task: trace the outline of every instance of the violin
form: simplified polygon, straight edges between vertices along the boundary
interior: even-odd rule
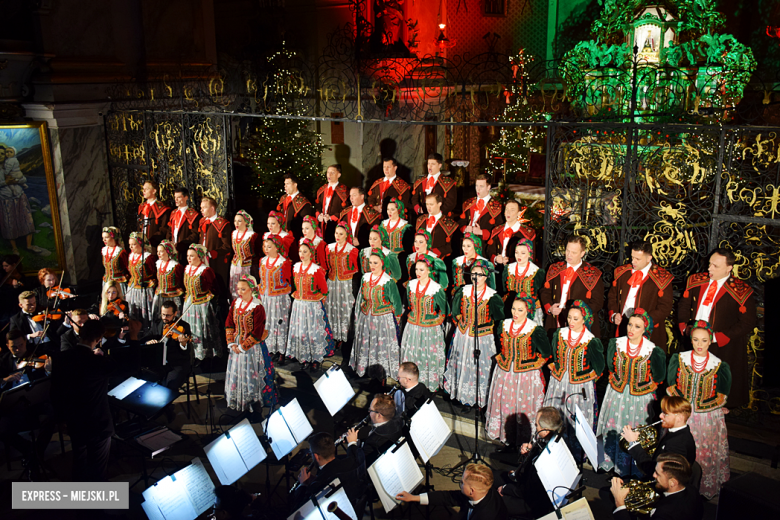
[[[186,339],[190,336],[186,334],[185,328],[180,325],[170,324],[165,326],[163,332],[163,337],[169,337],[174,340],[178,340],[180,336]]]
[[[71,298],[75,296],[72,291],[68,288],[62,288],[58,286],[55,286],[47,290],[47,297],[50,299],[56,298],[65,299]]]
[[[121,314],[127,316],[128,312],[128,307],[127,303],[119,299],[116,299],[107,303],[107,310],[106,314],[110,313],[117,317]]]
[[[31,318],[35,323],[41,323],[47,321],[57,321],[63,319],[64,313],[58,309],[54,310],[48,311],[42,311]]]
[[[41,369],[45,367],[46,361],[50,358],[46,355],[40,355],[42,356],[28,358],[19,360],[16,364],[17,369],[20,370],[27,368],[34,369]]]

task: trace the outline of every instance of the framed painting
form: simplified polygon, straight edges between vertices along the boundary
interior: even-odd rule
[[[0,257],[4,258],[8,255],[19,255],[21,259],[20,267],[23,275],[32,275],[45,266],[58,271],[64,269],[64,253],[56,186],[51,156],[47,122],[26,122],[15,124],[0,124]]]

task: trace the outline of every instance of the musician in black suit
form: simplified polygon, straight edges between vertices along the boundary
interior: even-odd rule
[[[10,318],[10,330],[21,330],[26,336],[28,341],[34,344],[43,343],[47,351],[58,347],[58,337],[56,333],[59,326],[58,322],[50,323],[47,328],[45,338],[43,333],[44,327],[44,322],[32,320],[39,310],[38,308],[36,296],[34,291],[25,291],[19,295],[18,300],[21,311]]]
[[[653,520],[699,520],[702,516],[702,504],[700,495],[694,487],[689,485],[691,478],[691,467],[687,460],[680,454],[667,452],[660,455],[657,459],[653,475],[655,482],[655,489],[661,495],[651,516]],[[613,512],[613,517],[617,520],[630,520],[632,516],[625,506],[625,500],[629,492],[628,488],[623,488],[623,481],[617,477],[612,479],[611,490],[617,507]]]
[[[161,376],[160,383],[170,389],[175,390],[181,387],[186,381],[191,371],[191,353],[189,347],[191,336],[191,326],[186,322],[180,319],[176,326],[184,329],[183,334],[176,331],[177,339],[173,339],[170,334],[164,339],[165,365],[162,361],[162,357],[150,368]],[[161,313],[161,321],[154,320],[147,335],[140,341],[147,345],[159,344],[163,336],[166,326],[172,326],[178,318],[178,308],[175,302],[167,301],[162,304]]]
[[[563,430],[564,426],[563,418],[559,410],[554,407],[543,407],[538,410],[535,419],[535,428],[534,443],[524,443],[519,449],[523,460],[517,470],[510,472],[509,477],[513,482],[499,487],[497,492],[504,497],[514,497],[507,500],[508,510],[515,516],[541,517],[553,511],[552,504],[533,464],[535,460],[542,452],[549,442],[556,439]],[[565,442],[561,437],[557,442]]]
[[[377,394],[372,401],[369,410],[371,421],[371,428],[361,428],[358,432],[354,428],[347,431],[347,441],[349,446],[360,442],[360,446],[364,452],[367,466],[372,464],[389,448],[400,439],[403,433],[403,422],[396,414],[395,402],[388,394]]]
[[[696,459],[696,447],[694,439],[687,422],[692,410],[689,402],[680,396],[665,396],[661,402],[662,413],[659,418],[663,421],[661,426],[667,430],[660,439],[656,451],[652,457],[644,450],[638,441],[639,435],[628,426],[624,427],[622,434],[629,443],[629,453],[645,475],[651,475],[654,471],[657,459],[662,453],[676,453],[682,455],[691,465]]]
[[[402,390],[397,391],[394,396],[397,415],[405,414],[406,418],[411,418],[414,413],[430,398],[431,393],[424,384],[419,382],[419,370],[416,364],[412,362],[404,362],[399,367],[397,378]]]
[[[364,454],[355,444],[348,445],[346,457],[336,457],[336,449],[333,436],[323,431],[312,435],[308,440],[314,466],[318,469],[314,473],[304,466],[298,477],[299,486],[293,496],[294,509],[300,508],[307,499],[323,489],[335,479],[339,479],[354,509],[357,510],[357,502],[365,493],[369,485]]]
[[[413,495],[406,491],[397,495],[396,499],[406,502],[418,502],[422,505],[460,507],[460,512],[450,518],[469,520],[501,520],[510,518],[502,497],[492,487],[494,480],[492,472],[487,466],[476,464],[468,464],[464,471],[459,491],[435,491],[418,495]]]
[[[73,481],[106,481],[112,434],[115,432],[107,394],[109,377],[116,368],[115,362],[99,348],[106,327],[98,320],[88,320],[82,327],[79,334],[80,342],[76,347],[63,352],[54,353],[51,365],[52,375],[52,391],[51,396],[55,411],[66,423],[72,443],[73,461]]]

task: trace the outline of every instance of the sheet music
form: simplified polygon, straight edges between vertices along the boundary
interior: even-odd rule
[[[143,492],[144,499],[154,505],[149,507],[157,507],[165,520],[194,520],[199,514],[195,509],[186,489],[181,486],[181,481],[177,478],[175,482],[169,475],[156,483]]]
[[[141,505],[145,513],[150,520],[165,520],[165,518],[160,511],[158,506],[154,503],[150,501],[144,501]]]
[[[308,437],[314,431],[306,416],[303,412],[297,400],[297,398],[278,410],[270,416],[264,424],[268,435],[272,441],[272,448],[277,460],[279,460],[294,449],[297,445]]]
[[[290,430],[292,430],[296,443],[301,443],[313,432],[313,428],[298,402],[296,398],[282,408],[284,418]]]
[[[572,503],[567,505],[560,509],[562,515],[564,520],[594,520],[594,517],[588,503],[587,499],[583,497]],[[557,520],[557,514],[554,512],[540,518],[539,520]]]
[[[130,377],[108,392],[108,396],[112,396],[119,400],[122,400],[146,383],[146,381],[132,377]]]
[[[187,491],[194,507],[199,515],[205,511],[215,503],[215,487],[199,458],[195,458],[190,465],[176,473],[177,481],[180,481]]]
[[[419,408],[412,418],[410,429],[410,435],[414,444],[418,451],[423,462],[427,463],[431,458],[437,454],[446,443],[452,433],[451,429],[444,420],[433,402],[429,401]]]
[[[242,459],[246,467],[247,472],[262,462],[267,456],[257,435],[248,419],[244,419],[235,426],[229,430],[230,436]]]
[[[553,504],[558,505],[565,503],[565,495],[569,493],[569,488],[573,488],[579,480],[580,473],[572,456],[565,442],[560,438],[556,441],[550,441],[534,463],[539,477],[547,492]]]
[[[408,443],[404,443],[393,455],[393,459],[395,463],[396,470],[401,480],[404,490],[412,492],[424,478],[421,472]]]
[[[353,507],[343,487],[341,487],[334,493],[329,496],[325,496],[330,492],[329,486],[319,494],[316,497],[321,511],[325,520],[339,520],[336,515],[328,512],[327,509],[329,504],[335,501],[341,510],[353,520],[358,520]]]
[[[345,406],[356,395],[356,391],[350,385],[342,370],[332,367],[314,383],[314,387],[331,415],[332,417]]]
[[[247,470],[245,465],[234,442],[223,434],[203,448],[219,480],[222,485],[230,485],[239,479],[245,474]]]
[[[386,512],[391,511],[399,502],[395,499],[396,495],[404,491],[412,492],[424,479],[422,473],[417,465],[408,443],[403,443],[399,449],[394,453],[395,446],[383,454],[368,470],[369,475],[372,480]]]
[[[599,450],[599,442],[581,410],[579,406],[575,404],[575,430],[576,436],[592,465],[596,471],[603,461],[604,463],[603,450]]]
[[[397,470],[395,461],[392,453],[388,452],[383,455],[373,464],[376,474],[380,481],[381,486],[390,497],[394,497],[401,492],[405,491],[402,479]]]

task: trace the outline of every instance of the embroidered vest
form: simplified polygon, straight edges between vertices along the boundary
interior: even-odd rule
[[[362,282],[361,289],[362,298],[360,304],[360,309],[363,314],[377,316],[395,312],[391,302],[384,297],[384,286],[395,282],[391,279],[382,285],[371,286],[370,282]]]
[[[537,353],[533,351],[532,336],[535,329],[528,333],[519,335],[515,337],[510,334],[508,328],[504,327],[499,339],[501,348],[501,352],[496,359],[499,368],[505,371],[512,371],[517,373],[540,369],[545,363],[546,359]]]
[[[243,240],[239,241],[237,233],[233,231],[232,238],[232,246],[234,253],[233,258],[231,262],[233,266],[247,267],[251,266],[253,258],[253,253],[251,245],[253,234],[246,234],[243,236]]]
[[[184,277],[184,285],[188,300],[191,300],[193,304],[203,304],[208,302],[213,298],[213,294],[209,291],[205,291],[201,286],[201,278],[203,271],[195,270],[195,274],[191,275],[189,273],[189,269],[186,267]]]
[[[293,294],[293,299],[304,301],[320,301],[324,300],[326,296],[321,293],[317,287],[314,280],[315,264],[310,264],[310,267],[309,271],[305,273],[293,271],[293,275],[296,289]]]
[[[101,254],[105,272],[103,278],[103,282],[116,281],[124,283],[128,281],[128,274],[124,269],[120,261],[120,258],[122,251],[118,246],[116,254],[106,261],[106,254]]]
[[[330,249],[327,255],[328,265],[328,279],[332,281],[339,280],[351,280],[353,275],[358,271],[357,266],[350,265],[350,252],[355,247],[348,244],[339,252],[335,249]]]
[[[147,288],[155,286],[155,277],[151,269],[146,268],[144,254],[142,254],[140,259],[134,265],[132,261],[128,261],[128,267],[130,274],[130,280],[128,284],[128,288],[139,289]]]
[[[589,341],[581,343],[573,348],[568,347],[567,339],[563,334],[559,333],[557,344],[555,346],[557,356],[555,362],[551,367],[551,375],[560,381],[563,379],[564,375],[568,372],[570,382],[574,384],[583,383],[597,379],[596,373],[590,366],[586,358]]]
[[[616,349],[614,357],[614,371],[610,374],[609,379],[610,384],[615,391],[622,393],[627,385],[631,394],[637,396],[645,395],[654,392],[659,384],[652,380],[652,374],[650,361],[652,353],[634,358],[630,358],[627,353]]]
[[[714,368],[698,373],[694,372],[691,366],[683,362],[682,356],[688,353],[679,354],[679,365],[676,377],[676,385],[668,390],[671,395],[680,395],[690,402],[695,412],[707,412],[721,407],[726,404],[726,396],[717,392],[717,373],[721,365],[720,361]]]
[[[431,327],[441,325],[445,319],[445,315],[435,308],[434,299],[434,295],[424,293],[418,296],[416,291],[410,287],[408,292],[409,308],[407,323],[423,327]]]
[[[277,256],[276,262],[269,262],[267,256],[260,260],[258,286],[260,294],[269,297],[290,294],[292,288],[289,282],[284,280],[284,272],[283,267],[286,261],[284,257]]]
[[[176,266],[180,264],[177,263],[170,266],[170,268],[167,272],[163,272],[162,268],[157,269],[157,275],[158,285],[155,294],[162,297],[176,297],[181,296],[184,292],[184,288],[177,286],[176,271]]]
[[[458,321],[458,328],[462,334],[467,334],[472,337],[474,336],[474,296],[468,297],[464,291],[460,304],[460,313],[461,317]],[[494,325],[490,317],[489,298],[483,298],[478,303],[478,336],[482,337],[492,334]]]
[[[388,220],[388,226],[386,226],[384,222],[380,225],[388,232],[388,243],[383,244],[394,253],[398,254],[404,251],[404,247],[402,242],[404,231],[409,224],[402,224],[400,219],[396,224],[396,228],[391,231]]]

